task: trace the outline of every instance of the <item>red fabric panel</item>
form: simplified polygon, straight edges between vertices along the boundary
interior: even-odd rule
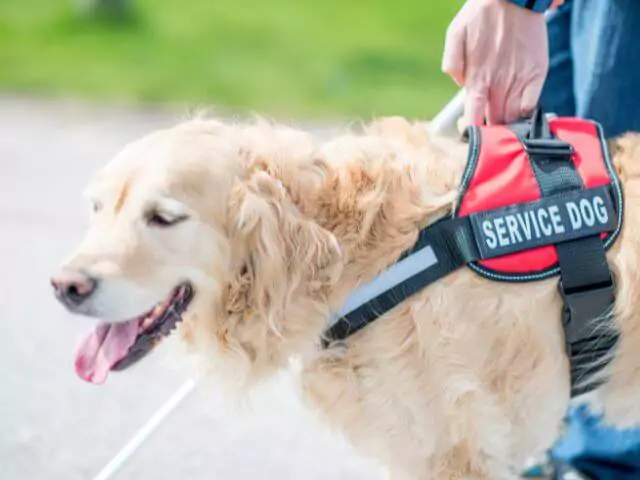
[[[527,155],[522,145],[514,133],[505,126],[480,127],[480,152],[476,168],[460,206],[458,216],[464,216],[474,213],[537,200],[542,197]],[[550,122],[551,131],[559,138],[573,145],[576,152],[573,157],[576,168],[587,188],[593,188],[606,185],[611,183],[603,158],[597,127],[591,122],[570,118],[560,118]],[[558,261],[556,250],[552,245],[478,262],[484,267],[490,270],[507,274],[523,274],[540,272],[554,266]]]
[[[515,134],[505,126],[480,127],[480,152],[475,172],[459,208],[459,216],[465,216],[477,212],[500,208],[515,204],[537,200],[541,198],[541,193],[527,155]]]
[[[609,177],[603,157],[601,144],[596,125],[588,121],[572,118],[560,118],[550,122],[550,129],[554,135],[572,145],[576,152],[573,157],[573,161],[587,189],[608,185],[612,182]]]

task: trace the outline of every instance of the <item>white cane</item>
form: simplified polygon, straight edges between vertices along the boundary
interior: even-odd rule
[[[457,133],[457,122],[464,112],[465,96],[465,90],[461,89],[428,124],[428,128],[430,132],[436,134]]]
[[[193,390],[196,384],[195,379],[189,379],[153,414],[150,418],[131,438],[124,446],[103,468],[92,480],[107,480],[113,477],[121,468],[125,463],[147,440],[156,429],[182,402]]]

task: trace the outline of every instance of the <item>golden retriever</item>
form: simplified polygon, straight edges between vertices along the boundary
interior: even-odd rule
[[[557,438],[569,397],[569,375],[561,322],[557,279],[522,285],[491,282],[464,268],[433,284],[351,337],[324,350],[319,342],[330,318],[356,286],[376,276],[413,244],[420,229],[452,211],[466,157],[465,145],[430,137],[424,126],[393,118],[377,121],[360,133],[348,133],[325,143],[299,130],[260,122],[233,125],[207,119],[195,119],[148,136],[129,145],[91,181],[87,194],[94,207],[87,236],[52,282],[59,298],[71,311],[105,320],[80,345],[76,359],[77,373],[88,381],[103,382],[110,370],[122,369],[140,359],[173,328],[208,369],[217,370],[239,384],[250,385],[286,367],[291,357],[302,362],[301,383],[307,400],[325,421],[343,431],[359,451],[384,463],[393,479],[514,479],[528,455],[546,448]],[[626,198],[624,231],[608,257],[618,281],[615,320],[622,337],[598,394],[610,420],[622,426],[640,421],[640,306],[640,137],[626,136],[612,145]]]

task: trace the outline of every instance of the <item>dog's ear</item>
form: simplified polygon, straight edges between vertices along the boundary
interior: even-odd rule
[[[265,316],[272,326],[281,322],[292,303],[310,295],[316,296],[337,280],[342,264],[340,248],[334,236],[311,220],[305,218],[290,199],[283,184],[265,170],[257,170],[248,179],[234,187],[229,205],[231,224],[232,252],[235,274],[229,288],[226,305],[228,312]]]

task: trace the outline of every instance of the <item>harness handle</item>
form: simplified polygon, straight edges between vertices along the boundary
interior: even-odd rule
[[[542,108],[539,105],[532,113],[530,128],[529,132],[525,138],[532,140],[539,139],[553,139],[546,116]]]
[[[555,137],[551,132],[548,120],[542,108],[538,106],[532,113],[531,119],[519,124],[510,126],[519,137],[530,157],[543,157],[549,160],[555,159],[570,158],[574,152],[572,145]]]
[[[541,107],[537,106],[532,113],[531,118],[523,118],[509,125],[521,138],[526,147],[531,147],[535,154],[535,149],[544,149],[546,154],[550,154],[550,150],[557,149],[558,146],[564,147],[556,154],[561,155],[571,155],[573,151],[567,152],[566,147],[571,148],[571,146],[558,140],[552,135],[546,115]],[[469,129],[473,127],[469,127],[462,133],[461,140],[465,143],[469,143]],[[485,120],[484,125],[488,125]]]

